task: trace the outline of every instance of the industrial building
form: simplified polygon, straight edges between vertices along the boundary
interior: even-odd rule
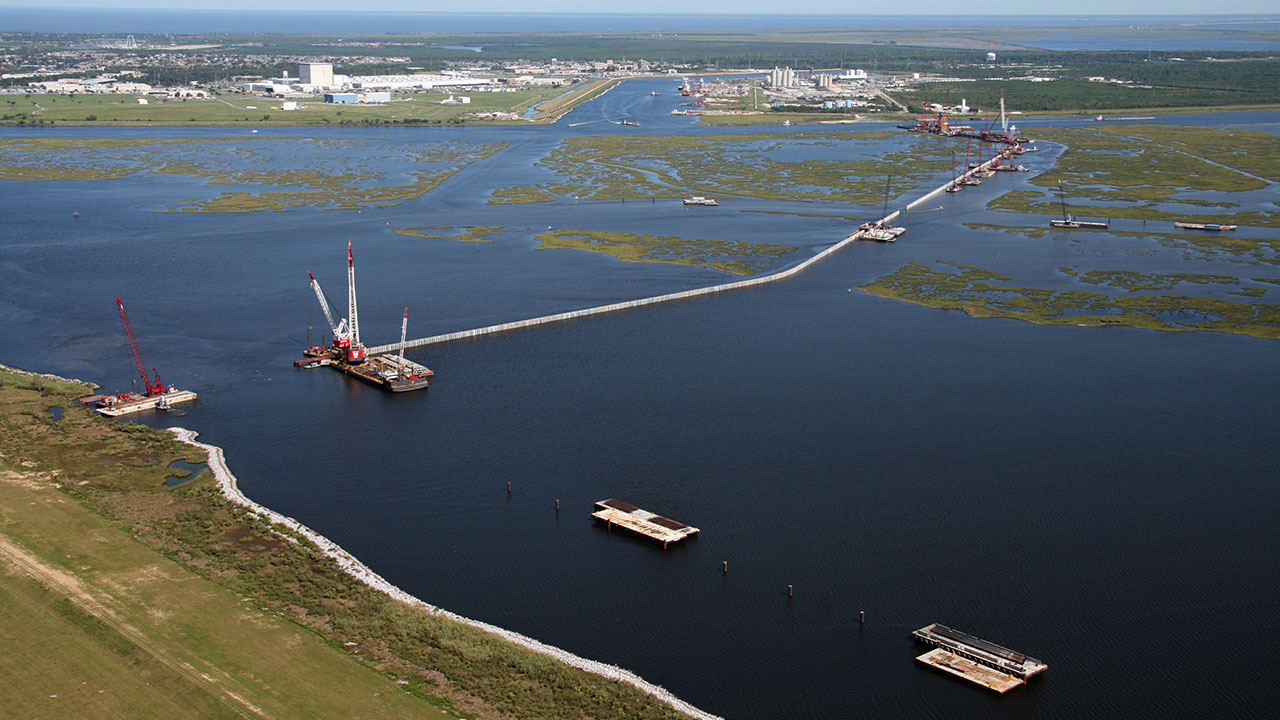
[[[789,87],[794,85],[796,80],[794,71],[790,67],[780,68],[775,67],[770,73],[769,80],[770,87],[776,88]]]
[[[324,102],[334,104],[381,104],[391,102],[391,94],[388,92],[365,92],[361,93],[344,92],[340,93],[324,93]]]
[[[300,63],[298,67],[300,83],[304,85],[309,85],[318,88],[329,88],[335,86],[333,69],[332,63]]]
[[[462,86],[480,86],[493,84],[493,80],[485,78],[475,78],[463,76],[438,74],[416,74],[406,75],[350,76],[349,81],[350,88],[366,90],[374,89],[394,91],[398,90],[431,89],[439,87]]]

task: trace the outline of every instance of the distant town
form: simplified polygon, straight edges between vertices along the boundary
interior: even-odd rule
[[[1116,52],[1101,56],[1060,51],[909,46],[891,41],[844,45],[750,37],[717,43],[709,52],[683,38],[622,36],[364,36],[348,38],[278,34],[109,37],[0,33],[0,98],[0,124],[201,122],[214,123],[358,124],[551,121],[627,77],[674,77],[673,90],[689,97],[674,113],[721,117],[722,122],[805,120],[853,121],[866,114],[946,112],[955,116],[995,109],[1002,95],[1009,94],[1013,111],[1089,113],[1118,108],[1229,107],[1278,101],[1280,89],[1251,80],[1277,64],[1265,54],[1228,51],[1209,54]],[[201,100],[224,107],[198,109]]]

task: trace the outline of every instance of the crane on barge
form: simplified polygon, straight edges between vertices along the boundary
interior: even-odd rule
[[[168,410],[175,404],[194,400],[198,397],[194,392],[176,389],[171,385],[167,387],[161,382],[159,374],[153,366],[148,374],[144,360],[146,354],[140,343],[121,299],[117,297],[115,301],[130,347],[137,371],[142,380],[142,392],[126,392],[111,394],[86,396],[77,400],[84,404],[96,404],[98,413],[111,417],[115,417],[151,409]]]
[[[302,359],[294,361],[295,367],[331,366],[351,376],[393,392],[403,392],[427,387],[427,379],[434,374],[430,369],[403,357],[403,345],[398,357],[381,355],[369,356],[366,347],[360,342],[353,251],[350,241],[348,247],[348,317],[337,319],[314,273],[308,271],[310,284],[333,335],[332,348],[325,348],[320,346],[307,348]],[[407,329],[408,307],[405,307],[401,329],[402,345]]]
[[[149,377],[143,359],[143,354],[125,308],[121,299],[117,297],[115,300],[117,304],[119,313],[132,353],[138,372],[142,380],[144,395],[148,397],[163,394],[165,389],[154,366],[151,372],[155,373],[154,378]]]

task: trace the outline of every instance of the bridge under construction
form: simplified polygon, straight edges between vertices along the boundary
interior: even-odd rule
[[[769,275],[695,289],[610,304],[415,339],[403,339],[399,342],[365,348],[369,356],[401,353],[407,349],[427,346],[582,318],[607,313],[764,285],[795,276],[859,240],[892,239],[902,232],[902,228],[892,228],[892,223],[905,213],[951,190],[957,183],[994,175],[995,170],[1016,169],[1002,162],[1014,158],[1016,150],[1010,147],[986,161],[967,168],[959,178],[950,178],[942,185],[929,191],[908,204],[900,210],[896,210],[877,221],[865,223],[849,236],[794,266]]]

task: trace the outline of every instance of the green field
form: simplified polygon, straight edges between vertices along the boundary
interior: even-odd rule
[[[207,472],[173,488],[164,484],[171,460],[202,461],[202,453],[158,430],[104,419],[71,401],[88,388],[0,370],[0,645],[0,707],[6,717],[145,718],[198,717],[366,718],[618,718],[669,719],[683,716],[637,690],[566,666],[472,627],[400,603],[357,582],[307,542],[224,501]],[[55,406],[64,409],[59,422],[48,411]]]
[[[353,125],[491,123],[528,123],[522,120],[500,121],[467,117],[477,113],[501,112],[522,114],[531,107],[543,101],[554,101],[553,112],[539,114],[538,120],[554,119],[584,99],[596,96],[598,88],[594,83],[582,83],[581,90],[574,92],[573,97],[555,101],[566,89],[561,87],[539,86],[504,92],[455,92],[471,99],[470,104],[440,104],[448,95],[438,92],[407,94],[393,93],[393,102],[373,105],[327,104],[319,97],[297,99],[299,109],[281,110],[284,100],[239,93],[221,93],[209,99],[171,99],[148,98],[148,105],[140,105],[134,95],[60,95],[38,94],[0,96],[0,124],[29,124],[33,123],[119,125],[241,125],[260,126],[313,125]]]

